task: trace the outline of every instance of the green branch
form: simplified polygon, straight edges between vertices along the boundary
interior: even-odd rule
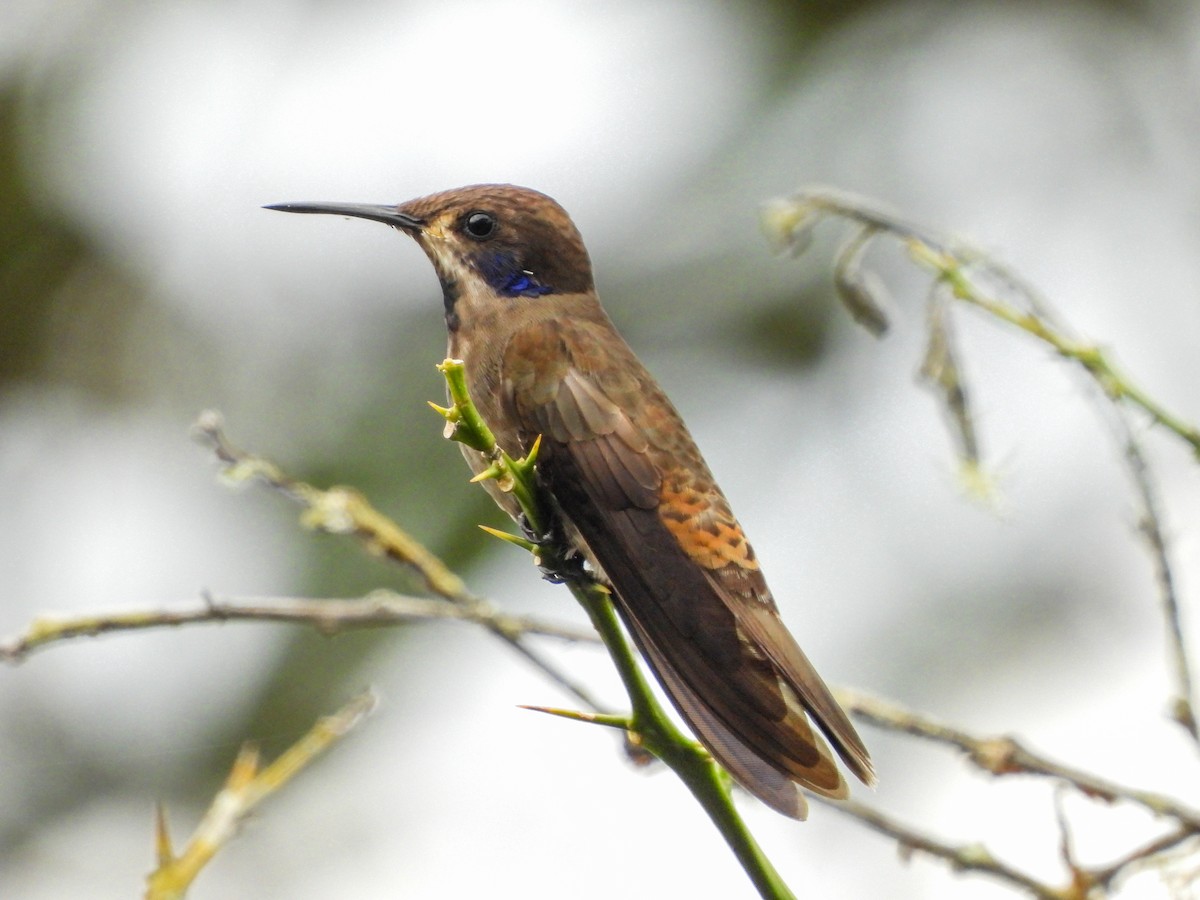
[[[636,659],[635,653],[619,622],[608,588],[586,572],[572,548],[554,543],[538,543],[511,535],[500,536],[530,551],[546,574],[565,583],[587,614],[607,650],[629,696],[632,713],[626,718],[558,710],[541,710],[580,721],[624,728],[630,743],[660,759],[684,782],[723,836],[762,897],[771,900],[795,900],[793,896],[756,841],[733,804],[730,778],[700,745],[683,734],[659,704]],[[495,480],[502,491],[513,494],[534,534],[550,534],[553,506],[536,481],[536,456],[540,438],[525,458],[515,459],[499,447],[469,397],[462,361],[448,359],[437,367],[446,379],[451,400],[450,408],[434,407],[448,422],[446,436],[478,451],[489,461],[489,467],[472,481]]]

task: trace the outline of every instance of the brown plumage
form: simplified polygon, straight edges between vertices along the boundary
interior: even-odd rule
[[[677,411],[614,328],[594,293],[590,261],[579,233],[561,206],[541,193],[509,185],[482,185],[435,194],[393,207],[295,203],[278,207],[289,211],[338,213],[384,221],[413,236],[433,262],[443,288],[451,356],[464,359],[471,396],[502,446],[517,454],[527,451],[539,434],[543,440],[537,473],[557,505],[572,538],[611,586],[619,613],[677,709],[712,755],[747,789],[783,814],[803,819],[807,807],[797,785],[839,799],[849,790],[815,722],[851,772],[868,785],[875,780],[868,754],[854,728],[783,624],[753,551]],[[499,496],[514,515],[511,497]]]

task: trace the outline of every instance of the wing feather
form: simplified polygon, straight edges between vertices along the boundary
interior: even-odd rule
[[[867,752],[850,722],[782,623],[750,547],[673,407],[622,341],[615,345],[609,323],[541,321],[515,336],[505,352],[506,396],[525,443],[544,436],[538,472],[613,587],[617,608],[668,695],[694,733],[736,780],[778,811],[802,819],[807,808],[796,784],[830,797],[844,797],[848,789],[827,745],[812,729],[809,718],[826,734],[850,770],[869,784],[874,778]],[[546,365],[540,358],[546,347],[555,347],[554,365]]]

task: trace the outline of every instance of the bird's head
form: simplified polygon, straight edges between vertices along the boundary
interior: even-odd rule
[[[578,294],[593,290],[590,260],[579,232],[562,207],[550,197],[531,189],[510,185],[485,184],[444,191],[393,206],[337,203],[291,203],[274,205],[267,208],[290,212],[344,215],[382,222],[413,236],[433,263],[443,287],[448,317],[453,315],[455,300],[466,290],[513,298],[534,298],[555,294]]]

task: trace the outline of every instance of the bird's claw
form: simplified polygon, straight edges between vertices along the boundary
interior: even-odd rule
[[[519,512],[516,518],[516,521],[526,539],[538,545],[543,545],[553,543],[556,537],[556,529],[552,526],[544,532],[540,532],[533,527],[527,516],[524,512]]]
[[[544,580],[552,584],[564,584],[568,579],[560,569],[543,561],[543,557],[539,556],[535,557],[535,562]]]
[[[589,577],[583,566],[583,558],[575,548],[567,547],[564,552],[560,541],[542,543],[538,546],[546,551],[535,554],[535,563],[542,575],[543,579],[553,584],[581,581]]]
[[[582,554],[566,539],[561,523],[555,519],[544,532],[533,528],[527,516],[522,512],[516,517],[516,521],[526,539],[537,546],[538,550],[534,554],[535,563],[545,581],[554,584],[582,581],[589,577],[584,567]]]

